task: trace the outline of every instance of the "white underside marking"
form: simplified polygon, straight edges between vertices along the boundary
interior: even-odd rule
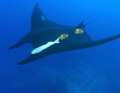
[[[36,48],[32,50],[31,54],[35,54],[39,53],[44,50],[53,45],[57,43],[59,43],[59,41],[60,37],[58,38],[53,42],[49,42],[46,44]]]
[[[40,19],[45,20],[45,17],[43,16],[40,17],[42,18]]]

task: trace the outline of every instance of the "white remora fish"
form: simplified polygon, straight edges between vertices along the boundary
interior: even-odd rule
[[[36,48],[32,50],[31,54],[36,54],[44,50],[53,45],[57,43],[59,43],[59,41],[60,37],[58,38],[53,42],[49,42],[46,44]]]

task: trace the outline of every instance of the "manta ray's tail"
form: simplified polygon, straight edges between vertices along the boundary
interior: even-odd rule
[[[103,39],[91,42],[92,43],[87,44],[86,48],[87,48],[99,45],[106,43],[110,41],[112,41],[116,39],[120,38],[120,34],[113,36]]]
[[[103,19],[106,19],[104,18],[98,18],[100,19],[93,20],[85,24],[84,25],[84,21],[81,22],[77,27],[77,28],[84,29],[85,29],[85,26],[93,22]]]
[[[93,22],[103,19],[106,19],[104,18],[100,18],[93,20],[83,25],[86,25]]]
[[[27,41],[24,36],[22,39],[20,39],[18,43],[10,47],[9,50],[14,49],[28,42]]]

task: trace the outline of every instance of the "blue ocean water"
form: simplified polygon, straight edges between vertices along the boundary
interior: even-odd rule
[[[86,49],[71,51],[54,54],[37,61],[21,66],[17,65],[18,62],[28,57],[32,48],[31,44],[26,44],[16,49],[10,51],[8,48],[12,45],[19,41],[18,40],[29,32],[31,28],[30,21],[33,8],[37,1],[39,3],[39,7],[48,18],[53,21],[60,24],[72,26],[76,26],[82,21],[88,22],[100,18],[104,18],[104,19],[94,22],[86,26],[86,32],[90,35],[93,40],[97,40],[118,34],[120,33],[119,25],[120,23],[120,0],[17,0],[0,0],[0,41],[1,39],[0,49],[0,93],[120,93],[120,51],[120,39],[115,40],[102,45]]]

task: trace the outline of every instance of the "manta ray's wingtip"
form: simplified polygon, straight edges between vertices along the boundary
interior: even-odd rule
[[[23,65],[25,65],[20,62],[16,65]]]
[[[35,7],[38,7],[39,5],[38,1],[35,5]]]
[[[38,3],[37,1],[36,5],[40,4]]]
[[[24,65],[30,62],[27,62],[24,60],[16,64],[19,65]]]
[[[24,60],[19,62],[19,63],[16,64],[18,65],[23,65],[31,62],[32,61],[28,60],[28,58]]]
[[[11,46],[10,48],[9,46],[8,50],[12,50]]]
[[[21,60],[18,64],[17,62],[17,65],[24,65],[31,62],[32,61],[27,61],[26,59],[22,61]]]
[[[32,53],[29,57],[19,62],[17,65],[24,65],[30,63],[30,62],[35,61],[39,59],[39,58],[35,56],[37,55],[32,55]]]
[[[18,47],[17,44],[14,45],[8,48],[8,50],[10,50],[14,49]]]

